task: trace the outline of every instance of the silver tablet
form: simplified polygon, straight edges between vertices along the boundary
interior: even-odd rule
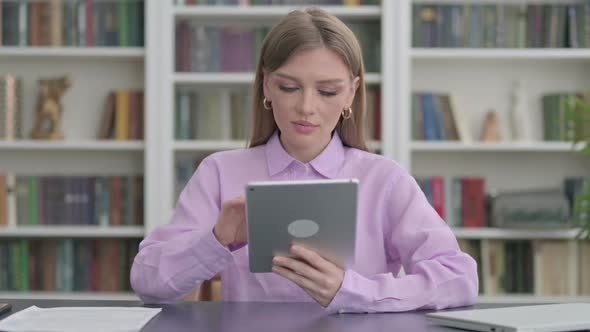
[[[323,256],[343,268],[352,267],[354,262],[356,231],[358,179],[342,179],[340,180],[328,180],[284,181],[276,182],[270,181],[249,183],[246,188],[246,213],[248,230],[249,262],[251,272],[271,272],[272,258],[277,254],[288,255],[290,245],[295,242],[315,250]]]

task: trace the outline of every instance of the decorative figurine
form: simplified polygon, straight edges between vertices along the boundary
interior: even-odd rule
[[[60,100],[64,93],[71,85],[71,80],[69,76],[65,76],[57,78],[43,79],[38,80],[39,91],[34,126],[31,135],[32,138],[37,139],[60,140],[64,138],[62,127],[62,116],[63,109]]]

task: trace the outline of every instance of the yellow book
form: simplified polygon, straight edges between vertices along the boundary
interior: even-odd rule
[[[129,91],[125,90],[117,90],[116,93],[116,100],[115,123],[115,136],[116,140],[128,140],[129,136],[128,130],[129,118]]]
[[[360,0],[345,0],[344,3],[345,6],[360,6]]]

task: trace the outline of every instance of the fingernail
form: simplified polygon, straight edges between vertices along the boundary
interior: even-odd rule
[[[279,261],[277,257],[274,257],[272,261],[273,264],[277,264]]]

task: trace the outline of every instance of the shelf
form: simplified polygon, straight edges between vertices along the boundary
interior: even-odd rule
[[[420,60],[421,59],[453,59],[457,60],[470,59],[496,59],[515,60],[519,59],[524,60],[557,60],[561,61],[566,60],[577,59],[590,60],[590,49],[515,49],[473,48],[413,48],[410,52],[412,59]]]
[[[480,295],[477,300],[478,303],[521,303],[525,304],[530,303],[557,303],[586,302],[590,302],[590,296],[538,296],[530,294],[508,294],[506,295],[500,295],[494,296]]]
[[[19,225],[16,227],[0,227],[0,238],[15,237],[36,237],[69,238],[142,238],[145,234],[145,228],[142,226],[106,226],[108,227],[88,225],[90,226],[78,225],[58,225],[26,226]]]
[[[81,150],[88,151],[122,151],[126,152],[133,151],[141,152],[144,148],[144,141],[127,141],[105,140],[71,141],[67,140],[59,141],[37,140],[16,140],[12,141],[0,140],[0,151],[13,151],[17,150],[38,151],[43,150],[66,151],[77,151]]]
[[[293,6],[206,6],[197,5],[193,6],[176,6],[173,11],[175,18],[198,18],[202,20],[219,21],[242,19],[269,20],[277,20],[291,11],[301,7]],[[377,19],[381,18],[381,10],[380,6],[368,6],[358,6],[354,7],[348,6],[325,6],[321,8],[334,15],[342,19]]]
[[[420,142],[412,142],[410,147],[413,152],[574,152],[582,149],[583,144],[579,144],[573,147],[571,143],[565,142],[533,142],[527,143],[523,142],[489,143],[476,142],[472,143],[465,143],[449,141],[422,141]]]
[[[175,141],[173,145],[173,149],[178,152],[208,151],[217,151],[246,148],[246,141],[238,140],[184,140],[182,141]],[[370,149],[375,150],[381,148],[381,142],[375,141],[370,141],[368,144]]]
[[[453,232],[457,238],[464,239],[496,239],[500,240],[517,239],[575,239],[575,238],[579,231],[578,229],[552,229],[546,230],[512,229],[490,228],[454,228]]]
[[[91,300],[122,301],[140,301],[139,297],[134,292],[55,292],[33,291],[22,292],[12,291],[0,291],[0,298],[7,299],[15,299],[17,300],[22,299],[45,300]]]
[[[186,152],[191,151],[216,151],[237,149],[246,148],[246,141],[234,140],[185,140],[183,141],[178,141],[174,142],[174,147],[173,147],[175,151],[182,151]]]
[[[49,57],[60,58],[99,58],[103,59],[108,58],[144,58],[145,54],[145,49],[142,47],[0,47],[0,57],[41,57],[45,58]]]
[[[208,85],[215,84],[238,84],[242,85],[247,84],[252,84],[254,80],[254,73],[230,73],[214,72],[212,73],[175,73],[173,79],[176,84],[190,85],[195,84],[204,84]],[[367,73],[365,76],[365,80],[367,84],[379,84],[381,81],[381,75],[377,73]]]

